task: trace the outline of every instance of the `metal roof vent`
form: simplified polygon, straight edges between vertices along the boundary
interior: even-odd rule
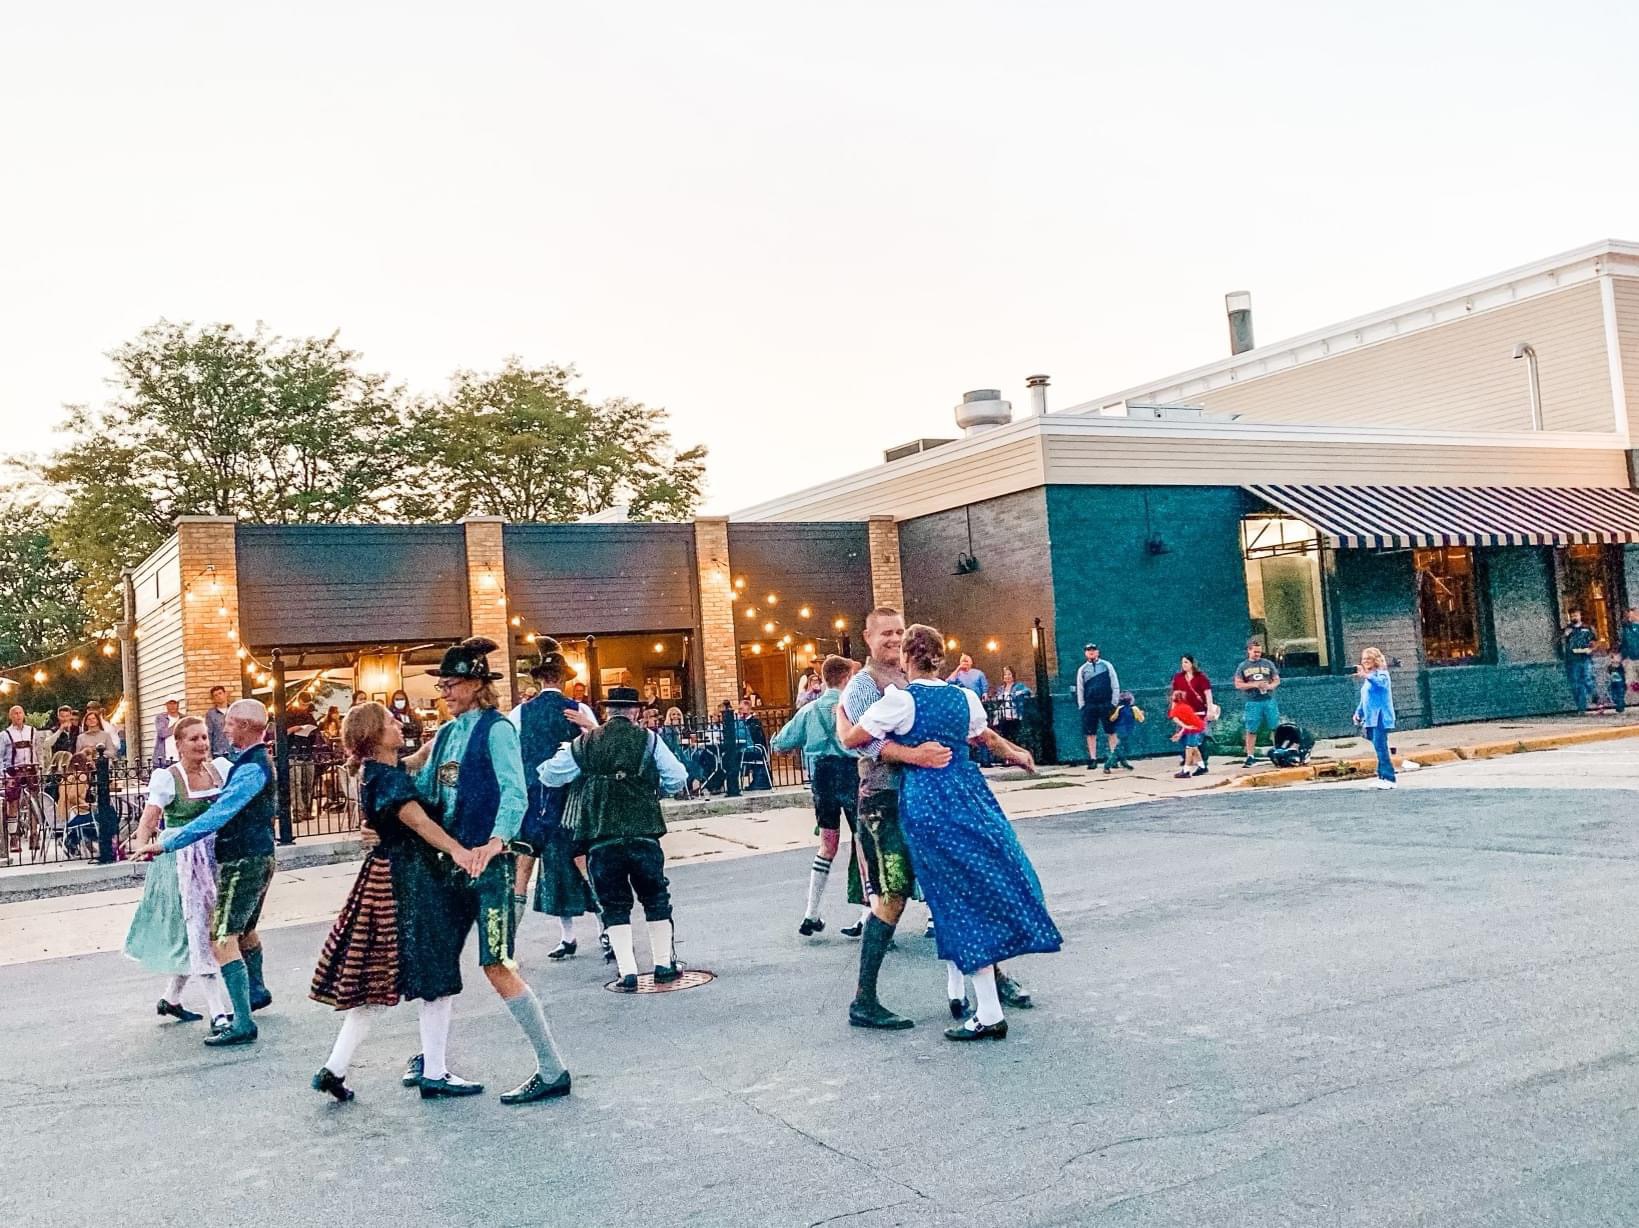
[[[1012,419],[1012,408],[1010,402],[1001,399],[1000,389],[982,389],[965,392],[962,403],[955,408],[956,423],[968,438],[982,431],[1009,424]]]

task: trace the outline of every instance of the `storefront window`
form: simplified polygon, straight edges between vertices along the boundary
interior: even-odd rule
[[[1561,622],[1566,623],[1572,610],[1580,610],[1585,624],[1592,628],[1598,637],[1597,647],[1604,650],[1609,648],[1617,635],[1622,616],[1620,594],[1622,590],[1620,553],[1618,547],[1600,544],[1581,544],[1564,547],[1555,551]]]
[[[1430,664],[1462,664],[1478,660],[1482,654],[1481,623],[1475,552],[1466,545],[1414,550],[1419,616],[1426,660]]]
[[[1271,655],[1287,669],[1322,668],[1329,664],[1325,627],[1325,600],[1321,566],[1321,543],[1316,529],[1294,518],[1275,516],[1246,517],[1241,524],[1250,620],[1255,634],[1262,636]]]

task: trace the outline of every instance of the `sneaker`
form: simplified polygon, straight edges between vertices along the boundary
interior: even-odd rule
[[[1249,755],[1244,758],[1243,766],[1248,768],[1256,766],[1257,761],[1255,756]]]
[[[805,917],[799,927],[799,935],[807,937],[825,930],[825,924],[822,919]]]
[[[1397,782],[1385,779],[1379,779],[1374,782],[1374,787],[1381,790],[1394,790],[1397,786]]]

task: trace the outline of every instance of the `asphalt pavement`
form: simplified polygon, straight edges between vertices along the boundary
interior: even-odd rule
[[[1639,855],[1631,789],[1550,789],[1407,788],[1392,794],[1354,786],[1206,795],[1021,824],[1067,943],[1064,953],[1018,961],[1039,1007],[1012,1013],[1005,1043],[958,1046],[945,1041],[944,977],[915,906],[883,974],[884,1000],[918,1020],[910,1033],[865,1033],[846,1026],[857,946],[834,931],[845,918],[837,874],[829,895],[832,929],[810,941],[795,934],[810,857],[791,853],[677,867],[672,874],[682,958],[720,974],[710,986],[633,998],[603,992],[605,966],[594,956],[548,965],[552,933],[538,915],[525,924],[520,963],[543,998],[577,1082],[570,1100],[509,1110],[494,1099],[424,1103],[396,1079],[417,1044],[414,1007],[401,1007],[377,1026],[351,1076],[358,1101],[336,1106],[306,1086],[328,1051],[337,1019],[304,996],[324,925],[270,931],[267,976],[276,998],[254,1048],[218,1053],[201,1047],[199,1026],[155,1022],[156,980],[112,952],[0,967],[8,1078],[0,1086],[0,1224],[277,1225],[323,1221],[363,1225],[849,1225],[1213,1225],[1631,1225],[1639,1221],[1639,1052],[1634,1015]],[[455,1014],[451,1065],[499,1093],[529,1073],[526,1044],[473,966]]]

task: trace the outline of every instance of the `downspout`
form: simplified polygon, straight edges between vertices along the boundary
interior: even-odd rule
[[[141,717],[140,695],[138,681],[136,632],[137,627],[133,573],[129,568],[121,571],[122,591],[122,619],[115,629],[121,645],[122,684],[125,697],[126,761],[135,766],[142,758],[143,723]]]
[[[1529,342],[1520,342],[1514,347],[1513,358],[1517,360],[1523,358],[1527,359],[1532,422],[1532,430],[1539,432],[1544,431],[1544,426],[1538,357],[1534,348]]]

